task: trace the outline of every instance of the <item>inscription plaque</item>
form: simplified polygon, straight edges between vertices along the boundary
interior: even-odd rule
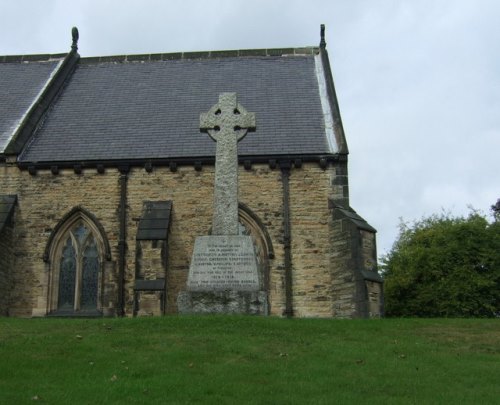
[[[229,235],[215,236],[197,236],[192,257],[187,286],[189,291],[222,291],[226,290],[247,291],[259,291],[259,283],[257,267],[252,240],[250,236]]]

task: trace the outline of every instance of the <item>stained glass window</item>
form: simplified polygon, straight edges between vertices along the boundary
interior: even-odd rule
[[[80,307],[82,310],[89,309],[95,309],[97,305],[98,281],[98,274],[99,264],[98,253],[94,238],[92,237],[90,241],[87,245],[83,253],[82,280],[81,298]]]
[[[72,231],[78,241],[79,245],[83,244],[84,241],[86,236],[87,236],[88,232],[87,228],[83,225],[82,224],[78,226]]]
[[[71,237],[68,238],[63,248],[61,261],[60,263],[59,284],[58,307],[59,310],[72,310],[74,307],[75,290],[76,276],[76,253],[72,243]]]
[[[98,304],[98,279],[100,264],[99,252],[95,237],[91,230],[81,222],[79,222],[68,232],[68,236],[62,248],[59,269],[57,307],[58,311],[96,311]]]

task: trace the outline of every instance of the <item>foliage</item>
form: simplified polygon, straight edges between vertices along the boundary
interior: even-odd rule
[[[381,261],[385,280],[385,307],[387,316],[456,317],[491,317],[500,315],[500,222],[489,224],[487,220],[477,212],[471,212],[468,217],[452,217],[448,214],[425,218],[411,225],[401,223],[399,236],[392,249]]]
[[[497,199],[497,202],[493,205],[491,207],[492,214],[495,220],[500,222],[500,199]]]
[[[497,403],[500,396],[500,322],[488,319],[392,319],[370,320],[288,319],[269,317],[217,316],[189,317],[166,316],[154,318],[74,319],[30,319],[0,318],[0,404],[145,404],[332,404],[369,403],[373,404],[478,403]]]

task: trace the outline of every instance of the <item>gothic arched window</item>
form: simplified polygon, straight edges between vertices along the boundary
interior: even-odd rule
[[[251,236],[253,241],[259,275],[260,288],[267,291],[269,288],[269,259],[275,258],[271,240],[263,224],[253,212],[244,204],[240,202],[239,205],[239,234]]]
[[[51,244],[51,280],[49,288],[49,312],[55,314],[88,314],[97,313],[102,307],[100,298],[102,272],[104,257],[104,248],[100,232],[94,223],[85,216],[82,212],[78,211],[58,226],[56,233]]]

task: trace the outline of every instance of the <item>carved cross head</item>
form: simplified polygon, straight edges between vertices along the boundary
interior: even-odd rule
[[[200,114],[200,131],[207,132],[214,141],[218,141],[222,137],[235,136],[237,143],[245,136],[248,131],[254,131],[256,127],[255,113],[247,112],[237,101],[237,97],[236,93],[221,93],[219,97],[219,102],[213,106],[208,112]]]

